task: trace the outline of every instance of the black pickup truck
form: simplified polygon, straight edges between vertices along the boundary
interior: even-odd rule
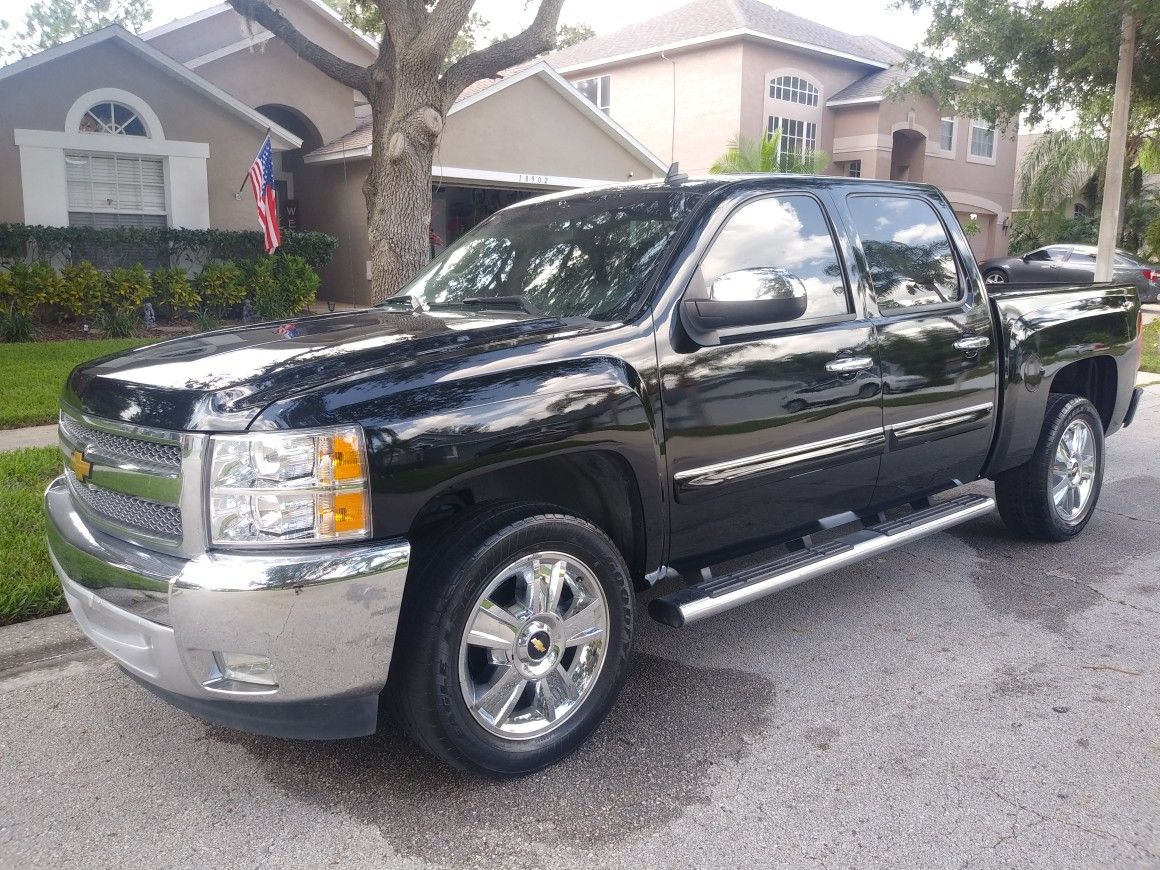
[[[60,433],[65,472],[46,492],[52,558],[74,615],[88,636],[146,688],[195,715],[239,729],[292,738],[347,738],[375,732],[381,707],[391,709],[417,743],[449,762],[486,775],[514,775],[541,769],[577,747],[606,716],[626,677],[638,594],[656,584],[647,612],[669,626],[685,625],[999,508],[1014,533],[1046,541],[1068,540],[1087,525],[1101,490],[1105,437],[1130,423],[1139,397],[1140,305],[1130,284],[1002,291],[984,284],[949,204],[930,186],[843,179],[764,176],[652,182],[542,197],[500,211],[439,257],[399,295],[374,308],[180,338],[85,365],[72,372],[62,398]],[[995,481],[995,497],[948,491],[985,477]]]

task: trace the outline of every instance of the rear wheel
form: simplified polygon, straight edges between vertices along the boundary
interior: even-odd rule
[[[431,753],[462,768],[488,776],[524,775],[553,763],[577,748],[603,720],[620,689],[626,672],[632,631],[632,585],[622,556],[605,534],[587,521],[546,506],[508,502],[472,509],[428,545],[408,592],[388,690],[407,733]]]
[[[988,284],[1005,284],[1009,282],[1009,278],[1006,272],[1000,269],[987,270],[983,275],[984,281]]]
[[[1091,519],[1101,490],[1104,465],[1104,443],[1102,422],[1094,406],[1084,397],[1058,394],[1050,397],[1036,451],[1028,462],[995,477],[998,507],[1005,524],[1016,533],[1043,540],[1062,541],[1077,536]]]

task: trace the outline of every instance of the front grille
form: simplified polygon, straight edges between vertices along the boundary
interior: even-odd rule
[[[165,505],[111,490],[80,483],[70,470],[68,476],[74,496],[92,512],[110,521],[135,530],[180,540],[182,535],[182,524],[181,511],[177,506]]]
[[[177,444],[169,444],[129,437],[108,432],[86,426],[70,418],[62,416],[60,422],[61,428],[70,441],[87,445],[87,449],[91,449],[110,459],[128,459],[142,464],[169,469],[179,469],[181,465],[181,447]]]

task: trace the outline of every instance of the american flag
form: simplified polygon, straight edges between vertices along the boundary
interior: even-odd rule
[[[265,252],[269,253],[281,246],[281,240],[278,219],[271,138],[267,135],[250,169],[249,178],[257,206],[258,217],[264,234]]]

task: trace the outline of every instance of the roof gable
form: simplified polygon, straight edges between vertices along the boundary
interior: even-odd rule
[[[118,25],[111,25],[0,68],[0,81],[29,72],[47,63],[64,58],[93,46],[115,39],[145,60],[209,98],[231,113],[260,130],[269,130],[275,147],[293,149],[301,146],[301,139],[227,93]]]
[[[544,61],[536,61],[508,72],[501,78],[477,82],[464,91],[448,113],[449,117],[496,95],[531,77],[538,77],[591,122],[638,159],[664,174],[668,167],[622,127],[594,106]],[[328,143],[305,157],[307,163],[320,163],[369,156],[372,137],[369,119],[353,131]]]
[[[852,35],[770,6],[760,0],[694,0],[669,12],[584,41],[550,56],[549,60],[556,69],[569,71],[698,43],[746,36],[766,40],[881,68],[900,62],[906,54],[904,50],[873,37]]]

